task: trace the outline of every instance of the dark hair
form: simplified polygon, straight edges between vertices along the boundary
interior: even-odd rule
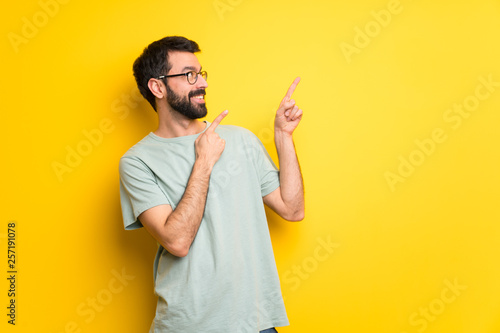
[[[168,55],[169,51],[182,51],[194,53],[200,51],[198,44],[195,42],[180,36],[169,36],[152,43],[145,48],[143,52],[135,61],[133,65],[133,71],[139,90],[142,95],[151,105],[156,112],[156,108],[155,97],[150,90],[148,86],[148,82],[151,78],[155,78],[161,75],[166,75],[172,66],[168,62]]]

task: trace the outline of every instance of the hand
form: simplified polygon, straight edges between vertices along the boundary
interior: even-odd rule
[[[280,132],[292,135],[293,132],[298,125],[301,119],[303,114],[302,110],[298,108],[295,104],[295,100],[291,99],[293,93],[297,86],[300,81],[300,77],[297,77],[293,82],[289,88],[285,96],[281,102],[278,109],[276,113],[275,122],[275,133]]]
[[[195,145],[196,159],[207,163],[210,168],[213,167],[220,157],[225,147],[225,142],[215,131],[216,128],[222,120],[229,112],[226,110],[219,114],[214,120],[206,131],[199,136],[195,141]]]

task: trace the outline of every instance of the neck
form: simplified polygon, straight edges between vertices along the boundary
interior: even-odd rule
[[[158,127],[154,132],[155,135],[166,138],[171,138],[197,134],[201,132],[205,129],[206,125],[202,121],[195,119],[190,119],[170,108],[158,108],[158,116],[159,120]]]

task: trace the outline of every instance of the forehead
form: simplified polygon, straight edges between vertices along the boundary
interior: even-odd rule
[[[168,61],[171,67],[169,73],[178,73],[189,70],[194,70],[198,71],[202,68],[195,54],[189,52],[177,51],[173,51],[168,53]]]

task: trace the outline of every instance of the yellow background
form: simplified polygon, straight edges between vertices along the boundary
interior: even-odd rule
[[[208,121],[227,108],[230,112],[224,123],[244,126],[259,136],[276,161],[272,137],[272,120],[274,111],[295,76],[303,77],[294,96],[305,115],[294,136],[306,186],[306,221],[288,224],[269,211],[269,223],[283,292],[291,325],[279,332],[488,333],[500,332],[500,233],[498,201],[500,194],[499,110],[500,104],[500,2],[496,0],[442,1],[418,0],[310,1],[224,0],[188,1],[68,1],[60,2],[32,0],[4,3],[1,16],[1,100],[2,181],[0,221],[2,276],[0,286],[3,332],[147,332],[155,311],[152,272],[156,243],[145,231],[123,231],[119,201],[118,161],[125,151],[156,127],[156,115],[144,100],[139,102],[130,66],[146,45],[167,35],[183,35],[201,44],[200,61],[209,74]],[[17,222],[17,325],[7,325],[7,223]],[[483,98],[459,123],[444,120],[455,104],[474,103],[477,90]],[[87,155],[67,166],[68,149],[84,151]],[[436,128],[446,140],[432,145],[428,141]],[[399,165],[412,156],[416,165],[412,172]],[[398,168],[407,174],[391,185],[386,175],[398,175]],[[85,133],[96,133],[95,144],[90,145]],[[490,92],[479,80],[493,80]],[[428,155],[415,142],[427,142]],[[54,165],[67,165],[63,172],[56,173]],[[116,274],[125,274],[126,280],[116,279]],[[350,56],[341,50],[349,44]],[[39,24],[30,30],[27,22]]]

